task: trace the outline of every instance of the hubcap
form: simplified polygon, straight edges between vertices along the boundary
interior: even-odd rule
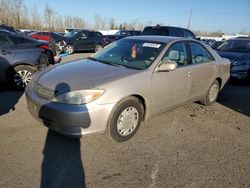
[[[127,136],[131,134],[134,131],[138,124],[139,119],[139,115],[138,110],[134,107],[126,107],[128,108],[124,109],[118,118],[117,123],[117,127],[118,133],[122,136]]]
[[[73,52],[73,47],[72,46],[68,46],[67,48],[67,52],[70,54],[74,53]]]
[[[32,74],[32,73],[26,70],[21,70],[17,72],[14,77],[14,81],[17,86],[21,88],[25,88],[31,81],[33,75]]]
[[[102,49],[102,46],[98,45],[96,47],[96,52],[97,52]]]
[[[210,89],[209,94],[209,98],[210,102],[212,102],[216,100],[218,93],[219,88],[217,84],[213,84],[211,88]]]

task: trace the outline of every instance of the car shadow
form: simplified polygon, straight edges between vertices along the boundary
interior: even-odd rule
[[[15,111],[15,106],[18,102],[19,100],[22,96],[24,92],[22,91],[3,90],[1,91],[0,92],[0,116],[7,114],[12,110],[13,111]]]
[[[221,92],[217,101],[221,104],[231,109],[249,117],[250,117],[250,83],[246,81],[230,81],[223,89]]]
[[[77,187],[82,188],[86,187],[85,180],[85,176],[83,164],[81,157],[81,147],[80,138],[72,138],[61,135],[51,130],[49,130],[46,137],[45,146],[43,152],[44,158],[41,167],[41,181],[40,188],[62,188]],[[53,126],[61,127],[58,125],[52,124],[48,125],[48,119],[46,114],[50,113],[47,105],[52,105],[55,103],[49,103],[44,105],[40,108],[39,115],[40,118],[43,117],[43,122],[46,127],[53,129]],[[64,90],[69,92],[70,88],[68,84],[65,83],[61,83],[56,86],[54,93],[54,97],[58,91]],[[90,119],[88,115],[89,120],[86,120],[86,122],[90,123]],[[60,117],[51,117],[53,118],[60,119]]]
[[[43,151],[44,157],[41,168],[41,181],[40,188],[62,188],[77,187],[82,188],[86,187],[85,182],[85,177],[84,170],[81,158],[80,143],[80,138],[68,138],[64,136],[58,134],[50,130],[49,130],[47,135],[46,140],[45,146]]]

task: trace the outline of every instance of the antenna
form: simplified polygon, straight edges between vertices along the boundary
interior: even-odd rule
[[[188,23],[188,30],[190,27],[191,21],[193,10],[192,11],[191,9],[189,18]]]

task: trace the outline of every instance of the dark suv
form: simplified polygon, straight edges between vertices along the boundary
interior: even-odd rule
[[[158,26],[149,26],[145,27],[142,33],[142,35],[154,35],[169,36],[182,37],[187,38],[196,39],[196,36],[189,30],[184,28],[168,26],[162,26],[156,25]]]
[[[68,38],[64,40],[67,44],[67,49],[66,51],[71,54],[75,52],[73,51],[94,51],[96,52],[103,48],[103,35],[99,32],[87,30],[83,30],[79,31],[72,31],[66,34],[65,37]]]
[[[46,41],[40,41],[20,35],[19,34],[0,29],[0,84],[4,84],[8,83],[12,85],[18,89],[24,89],[31,80],[34,73],[40,69],[44,68],[50,64],[54,64],[54,60],[52,51],[50,50]]]
[[[105,46],[115,41],[125,37],[132,36],[136,36],[141,35],[141,31],[137,30],[120,30],[113,35],[105,35],[104,38],[104,44]]]

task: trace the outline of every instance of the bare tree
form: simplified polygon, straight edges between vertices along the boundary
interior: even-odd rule
[[[95,15],[95,21],[94,28],[95,30],[100,29],[108,29],[107,19],[106,21],[106,19],[102,19],[99,15]]]
[[[11,8],[10,1],[6,0],[0,0],[0,22],[7,25],[11,25],[12,24],[11,21],[10,17],[8,16],[10,16],[10,12]]]
[[[23,0],[13,0],[11,1],[12,5],[14,18],[14,23],[16,28],[19,28],[20,27],[21,17],[21,13],[23,4]]]
[[[55,16],[55,12],[52,7],[50,7],[47,3],[44,10],[44,17],[45,25],[45,29],[50,30],[54,30],[52,23],[53,16]]]
[[[41,17],[38,12],[36,7],[33,7],[32,11],[31,12],[31,24],[33,29],[37,30],[41,30],[42,28],[42,24]]]
[[[77,17],[73,17],[72,19],[73,23],[73,27],[76,28],[85,28],[86,27],[86,23],[84,19],[82,18]]]
[[[110,18],[109,21],[109,28],[111,29],[115,29],[116,25],[115,27],[115,19],[114,18]]]

